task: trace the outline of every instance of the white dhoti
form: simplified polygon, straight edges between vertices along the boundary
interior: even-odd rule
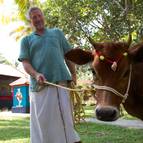
[[[70,100],[69,93],[68,91],[64,89],[51,86],[47,86],[49,87],[45,87],[42,91],[38,92],[34,92],[30,93],[30,108],[31,116],[30,121],[31,119],[30,126],[30,133],[31,143],[73,143],[79,141],[80,139],[77,133],[74,129],[72,115]]]

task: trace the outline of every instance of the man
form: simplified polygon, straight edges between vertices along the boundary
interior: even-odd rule
[[[42,11],[36,7],[32,7],[28,13],[32,26],[36,29],[33,33],[23,38],[21,42],[21,49],[19,59],[22,63],[25,70],[30,76],[30,110],[31,114],[30,121],[30,125],[31,143],[81,143],[80,139],[73,126],[72,116],[69,93],[67,90],[60,88],[52,86],[45,86],[44,83],[46,81],[67,86],[68,81],[72,81],[76,82],[76,74],[74,64],[64,59],[64,54],[71,49],[64,35],[60,30],[55,28],[53,29],[49,29],[45,28],[44,21],[44,17]]]

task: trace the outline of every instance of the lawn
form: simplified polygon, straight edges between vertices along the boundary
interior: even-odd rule
[[[143,129],[124,128],[111,125],[100,124],[92,123],[83,123],[76,125],[76,130],[78,131],[83,142],[84,143],[143,143]],[[0,119],[0,143],[27,143],[31,142],[29,140],[30,135],[29,134],[29,117],[23,118],[19,118],[21,117],[18,118]]]
[[[80,134],[81,138],[83,142],[84,143],[143,143],[143,129],[138,129],[124,128],[111,125],[107,125],[92,123],[87,123],[89,124],[82,123],[84,124],[78,125],[78,131]]]
[[[16,118],[12,119],[13,118],[6,119],[0,119],[0,143],[30,143],[29,138],[30,134],[29,136],[29,118],[22,118],[18,117],[20,118]]]

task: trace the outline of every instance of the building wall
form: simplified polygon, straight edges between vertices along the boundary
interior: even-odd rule
[[[13,102],[12,95],[11,87],[9,85],[10,83],[18,79],[18,77],[12,77],[8,76],[0,75],[0,109],[6,108],[11,109],[12,107]]]

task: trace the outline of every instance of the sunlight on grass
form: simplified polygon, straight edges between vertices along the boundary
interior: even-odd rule
[[[122,112],[123,115],[121,117],[122,119],[126,119],[133,120],[137,119],[137,118],[130,115],[124,110]]]
[[[5,141],[0,141],[0,143],[30,143],[30,142],[29,138],[26,138],[22,139],[13,139]]]
[[[143,129],[127,128],[104,124],[84,122],[85,123],[78,124],[75,126],[77,131],[79,134],[83,143],[143,143]],[[1,118],[0,116],[0,143],[30,143],[30,138],[29,117],[10,117],[4,116]],[[84,106],[86,117],[94,117],[95,115],[94,111],[95,107],[93,106]],[[127,113],[126,117],[128,115]]]
[[[142,129],[124,128],[116,126],[110,125],[106,125],[93,123],[89,123],[87,124],[83,123],[79,125],[77,125],[78,132],[80,133],[81,138],[84,143],[143,143],[142,141],[143,137],[143,129]]]
[[[95,117],[95,113],[94,109],[95,111],[95,106],[85,106],[83,107],[85,112],[85,116],[86,118],[91,117]]]
[[[22,118],[18,117],[20,118],[13,118],[12,120],[12,118],[5,120],[7,119],[0,119],[0,143],[27,143],[31,142],[29,140],[30,135],[29,130],[29,118]]]
[[[76,129],[80,136],[83,143],[142,143],[143,135],[143,129],[125,128],[120,127],[111,125],[100,124],[92,123],[82,123],[76,125]],[[18,118],[20,119],[6,120],[1,120],[0,118],[0,143],[30,143],[29,124],[29,118]]]

